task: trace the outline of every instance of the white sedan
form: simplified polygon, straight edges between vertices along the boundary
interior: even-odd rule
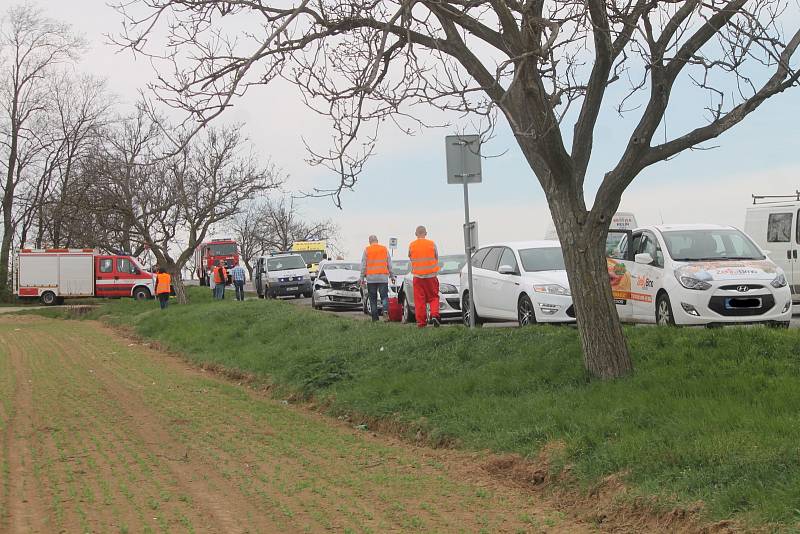
[[[476,325],[492,321],[518,321],[521,326],[537,323],[575,323],[575,315],[560,243],[552,240],[539,241],[499,243],[479,249],[472,257],[473,284]],[[467,270],[466,265],[461,271],[460,287],[462,316],[465,324],[470,324],[470,296],[467,281]]]

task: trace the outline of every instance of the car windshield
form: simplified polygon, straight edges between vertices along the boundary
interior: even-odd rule
[[[547,271],[556,270],[563,270],[565,269],[562,251],[561,247],[548,247],[544,248],[539,248],[521,249],[519,252],[523,268],[527,272]]]
[[[392,260],[392,270],[395,275],[405,275],[409,273],[411,268],[410,260]]]
[[[284,256],[286,257],[270,258],[267,261],[267,271],[275,271],[295,269],[301,269],[307,267],[301,256]]]
[[[360,270],[360,264],[354,263],[325,263],[325,271],[340,270],[352,270],[356,271]]]
[[[324,251],[320,250],[310,250],[306,251],[301,251],[295,252],[302,257],[307,264],[318,264],[323,258]]]
[[[235,243],[225,243],[221,244],[214,244],[210,245],[210,254],[214,256],[231,255],[235,255],[237,251],[237,247]]]
[[[439,256],[439,270],[438,274],[443,275],[460,273],[461,269],[466,263],[466,255],[448,255],[448,256]]]
[[[727,229],[686,230],[666,231],[662,232],[670,256],[676,261],[746,260],[761,260],[766,258],[758,248],[745,234],[738,230],[731,228]]]

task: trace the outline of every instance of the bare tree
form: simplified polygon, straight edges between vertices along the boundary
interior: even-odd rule
[[[30,5],[20,5],[9,9],[4,15],[0,29],[0,105],[2,109],[2,136],[3,160],[5,174],[2,186],[3,237],[0,246],[0,293],[7,293],[10,251],[15,233],[14,209],[17,189],[42,147],[42,139],[37,127],[44,122],[43,115],[48,113],[50,97],[48,79],[57,65],[74,61],[83,45],[82,39],[74,34],[69,26],[46,18],[40,10]]]
[[[94,185],[98,198],[97,209],[116,215],[111,219],[121,224],[118,233],[128,229],[131,245],[149,249],[157,263],[173,275],[176,292],[180,302],[188,302],[181,278],[182,269],[213,226],[226,223],[239,212],[243,204],[281,184],[272,167],[260,165],[252,152],[248,150],[238,127],[216,129],[210,128],[186,144],[176,153],[166,134],[169,129],[140,108],[137,115],[124,122],[121,131],[112,136],[107,150],[97,158]]]
[[[289,251],[295,241],[334,240],[338,234],[338,226],[330,220],[313,221],[306,219],[295,203],[294,199],[283,196],[253,203],[232,220],[231,227],[236,236],[242,258],[252,279],[252,260],[258,256],[271,251]]]
[[[553,0],[354,0],[349,2],[296,0],[294,5],[269,1],[119,0],[117,7],[126,22],[119,44],[150,56],[161,68],[161,81],[152,89],[165,104],[187,111],[199,128],[223,112],[252,85],[268,83],[280,75],[299,86],[310,105],[331,117],[336,136],[329,152],[312,152],[312,162],[328,166],[339,175],[339,184],[327,191],[338,199],[342,189],[352,187],[375,143],[378,123],[394,122],[404,129],[425,125],[417,111],[423,105],[474,116],[490,134],[496,114],[504,116],[546,196],[563,248],[587,370],[593,376],[607,378],[629,374],[633,367],[614,305],[606,271],[604,244],[609,224],[627,186],[643,169],[713,139],[736,125],[768,99],[797,84],[796,56],[800,32],[795,26],[785,31],[781,24],[796,24],[796,7],[792,0]],[[592,205],[586,205],[585,184],[600,112],[614,108],[631,116],[632,122],[618,162],[603,175]],[[683,132],[668,132],[665,121],[674,91],[678,86],[699,91],[696,102],[712,102],[697,112],[698,125]],[[628,87],[608,92],[609,85],[629,81]],[[657,140],[656,133],[663,125],[666,138]],[[163,30],[167,35],[165,48],[158,36]]]

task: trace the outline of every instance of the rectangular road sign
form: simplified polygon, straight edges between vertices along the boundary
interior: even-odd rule
[[[398,240],[397,238],[393,237],[389,239],[389,248],[397,248]]]
[[[462,135],[446,136],[447,184],[479,183],[482,181],[480,148],[481,142],[481,136],[472,134],[470,135]]]

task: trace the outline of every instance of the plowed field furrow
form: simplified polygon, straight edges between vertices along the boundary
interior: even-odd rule
[[[256,395],[244,388],[193,369],[181,361],[122,338],[98,323],[75,321],[63,322],[30,317],[0,317],[0,412],[2,464],[8,466],[0,492],[0,531],[17,532],[370,532],[537,532],[545,525],[548,531],[585,531],[587,526],[572,522],[530,494],[507,487],[475,467],[470,455],[408,446],[394,440],[380,438]]]

